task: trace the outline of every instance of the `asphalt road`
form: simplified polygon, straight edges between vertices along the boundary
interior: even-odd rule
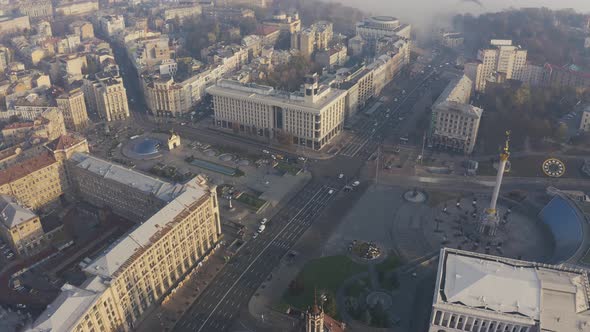
[[[268,222],[266,230],[257,238],[247,242],[220,273],[214,282],[210,285],[177,323],[174,331],[226,331],[232,324],[237,312],[247,304],[251,296],[283,257],[329,203],[338,190],[342,189],[342,184],[337,180],[323,182],[315,181],[308,185],[291,200],[288,205],[272,218]]]
[[[407,82],[401,87],[408,92],[399,96],[397,105],[385,104],[370,117],[363,119],[355,124],[351,141],[345,144],[346,148],[340,151],[338,156],[328,160],[311,162],[310,168],[314,175],[313,180],[300,192],[274,217],[269,222],[267,228],[259,237],[247,242],[243,247],[220,272],[218,276],[192,305],[175,325],[174,331],[227,331],[234,323],[238,313],[245,308],[257,289],[279,263],[281,259],[297,241],[330,202],[333,196],[356,177],[365,160],[375,152],[386,135],[396,135],[403,127],[414,125],[399,119],[407,114],[418,100],[420,89],[431,82],[430,77],[434,73],[430,72]],[[338,179],[337,174],[341,172],[346,174],[345,179]],[[438,63],[444,63],[446,59],[440,56]],[[209,132],[205,135],[215,135]],[[332,195],[329,190],[335,190]]]

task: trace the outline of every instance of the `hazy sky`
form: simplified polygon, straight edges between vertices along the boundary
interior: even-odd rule
[[[478,0],[484,5],[482,7],[464,0],[365,0],[334,0],[336,1],[372,12],[380,12],[387,13],[401,17],[407,14],[414,15],[424,10],[434,11],[435,10],[453,10],[459,12],[467,12],[479,13],[487,11],[495,11],[511,7],[539,7],[543,6],[551,8],[573,8],[577,11],[584,12],[590,12],[590,0]]]
[[[421,34],[428,31],[433,27],[433,23],[438,27],[444,27],[453,14],[469,12],[475,14],[492,11],[498,11],[512,7],[514,8],[527,7],[548,7],[553,9],[564,8],[572,8],[579,12],[585,12],[590,13],[590,0],[479,0],[482,6],[467,0],[323,0],[339,2],[362,10],[369,13],[383,15],[389,15],[397,17],[404,22],[410,23],[414,26],[413,30]]]

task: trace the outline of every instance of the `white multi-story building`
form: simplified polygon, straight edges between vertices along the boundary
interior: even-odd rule
[[[105,36],[111,37],[125,29],[125,20],[123,15],[108,15],[99,17],[98,22],[99,29]]]
[[[526,59],[527,57],[527,50],[522,49],[518,46],[512,45],[512,40],[491,40],[491,44],[492,48],[478,50],[478,60],[475,78],[475,90],[479,92],[484,92],[487,82],[491,80],[510,79],[522,81],[526,81],[527,65]]]
[[[590,106],[587,106],[582,113],[582,116],[580,122],[579,130],[582,131],[586,132],[590,131]]]
[[[432,119],[430,141],[433,146],[455,150],[470,154],[473,150],[475,146],[480,122],[483,111],[482,109],[469,104],[472,90],[472,81],[465,75],[452,81],[451,81],[435,103],[432,109]]]
[[[345,114],[345,103],[346,91],[332,88],[319,84],[317,75],[307,77],[302,93],[290,93],[275,91],[272,87],[253,84],[243,84],[235,81],[221,80],[218,84],[207,89],[207,92],[213,96],[215,124],[220,128],[232,130],[236,133],[255,138],[269,140],[274,139],[286,144],[292,144],[316,150],[320,150],[342,131]]]
[[[446,248],[442,248],[440,254],[438,271],[428,332],[484,331],[489,332],[588,331],[590,327],[590,291],[588,270],[577,269],[525,261]]]
[[[402,24],[397,18],[388,16],[374,16],[357,23],[356,28],[357,35],[363,39],[369,41],[373,40],[374,41],[383,37],[397,36],[408,39],[411,39],[411,25],[407,24]]]

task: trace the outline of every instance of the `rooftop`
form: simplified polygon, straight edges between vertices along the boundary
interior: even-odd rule
[[[184,188],[182,185],[169,183],[156,178],[116,164],[95,157],[84,153],[74,153],[70,160],[76,164],[76,167],[82,168],[88,171],[96,174],[106,179],[117,182],[136,189],[145,193],[150,193],[165,202],[169,202],[176,198]]]
[[[18,204],[14,198],[6,195],[0,195],[0,221],[9,229],[37,217],[37,215],[30,210]]]
[[[67,149],[72,147],[86,140],[85,138],[71,133],[62,135],[56,139],[50,142],[46,145],[50,150],[54,151]]]
[[[24,177],[32,173],[55,163],[57,161],[49,153],[45,153],[26,160],[21,163],[12,166],[4,170],[0,170],[0,186],[14,181]]]
[[[201,183],[199,178],[195,178],[183,186],[181,191],[177,197],[147,220],[139,225],[129,233],[118,240],[109,247],[98,257],[84,269],[88,273],[110,278],[116,277],[116,274],[120,267],[132,260],[135,255],[140,253],[154,243],[170,229],[172,224],[176,222],[177,216],[189,209],[197,202],[206,195],[207,188]]]
[[[81,316],[100,296],[102,292],[106,289],[106,286],[98,276],[89,279],[79,288],[66,283],[62,286],[61,291],[57,298],[52,302],[34,323],[34,327],[30,331],[48,332],[49,331],[54,332],[69,331],[71,328]]]
[[[435,305],[445,306],[455,312],[477,311],[481,315],[509,316],[513,319],[531,323],[540,322],[540,331],[582,331],[579,327],[586,326],[586,331],[590,324],[590,295],[587,270],[569,268],[475,253],[459,250],[445,248],[441,250],[437,283],[437,293],[434,300]]]
[[[305,98],[302,93],[291,93],[276,90],[272,87],[250,83],[243,83],[236,81],[223,79],[218,81],[217,85],[209,87],[207,90],[210,94],[229,94],[242,97],[263,100],[273,103],[277,103],[295,105],[306,108],[310,110],[319,111],[326,105],[347,93],[343,90],[329,88],[329,86],[321,85],[317,95],[317,99],[313,102]]]

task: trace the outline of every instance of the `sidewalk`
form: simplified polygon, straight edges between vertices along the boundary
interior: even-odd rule
[[[195,274],[187,276],[177,288],[175,292],[170,294],[167,299],[164,300],[161,305],[154,307],[151,312],[144,314],[145,319],[134,329],[137,331],[151,331],[156,332],[167,331],[171,331],[175,324],[190,306],[199,296],[200,294],[215,277],[225,264],[223,257],[226,253],[226,247],[222,246],[214,252]]]

